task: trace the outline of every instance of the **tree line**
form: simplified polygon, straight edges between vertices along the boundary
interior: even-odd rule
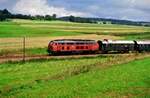
[[[127,25],[142,26],[150,26],[150,22],[141,22],[135,21],[123,20],[113,19],[99,18],[91,18],[79,17],[69,16],[67,17],[63,17],[59,18],[59,20],[68,21],[74,22],[85,23],[95,23],[99,24],[97,23],[104,24],[116,24]]]
[[[56,20],[56,16],[57,18],[56,14],[50,15],[44,15],[46,16],[41,15],[37,15],[33,16],[29,15],[18,14],[14,14],[10,13],[7,9],[3,9],[5,10],[0,10],[0,21],[6,21],[8,19],[25,19],[38,20]]]
[[[60,17],[58,19],[56,14],[50,15],[44,15],[46,16],[41,15],[37,15],[33,16],[29,15],[17,14],[13,14],[11,13],[6,9],[2,10],[0,10],[0,21],[6,21],[8,19],[23,19],[38,20],[50,20],[48,21],[55,20],[68,21],[72,22],[85,23],[94,23],[99,24],[97,23],[106,24],[115,24],[128,25],[143,26],[150,26],[150,22],[139,22],[124,20],[111,19],[99,18],[89,18],[81,17],[77,17],[70,15],[72,16]]]

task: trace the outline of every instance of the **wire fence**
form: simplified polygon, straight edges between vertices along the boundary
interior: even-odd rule
[[[38,56],[47,55],[47,46],[49,41],[48,38],[28,38],[22,37],[20,38],[0,38],[0,62],[5,60],[7,61],[11,60],[16,59],[20,60],[25,61],[25,58],[29,56]]]

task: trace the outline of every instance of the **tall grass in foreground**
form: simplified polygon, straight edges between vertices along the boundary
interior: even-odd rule
[[[107,56],[102,56],[90,58],[67,59],[63,59],[59,60],[58,59],[48,60],[34,61],[30,61],[24,64],[20,63],[8,63],[0,65],[0,96],[3,97],[37,97],[60,97],[79,97],[83,98],[92,97],[125,97],[123,96],[131,97],[129,96],[136,97],[149,97],[149,73],[150,69],[149,62],[150,58],[146,58],[142,60],[137,60],[148,56],[150,55],[141,54],[139,55],[120,55],[105,57]]]

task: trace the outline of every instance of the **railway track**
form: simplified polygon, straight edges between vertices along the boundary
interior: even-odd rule
[[[65,55],[56,56],[42,55],[27,56],[25,56],[25,61],[33,60],[44,59],[63,59],[67,58],[65,59],[70,58],[75,58],[90,57],[94,57],[102,55],[103,54],[91,54],[87,55],[67,55],[63,56]],[[11,62],[16,61],[23,61],[23,56],[0,56],[0,63],[8,62],[9,61],[13,61]]]
[[[35,60],[44,59],[49,59],[47,60],[54,59],[65,59],[74,58],[72,59],[77,58],[90,57],[105,56],[117,56],[121,55],[122,56],[135,55],[135,56],[140,54],[138,53],[139,54],[135,53],[123,53],[125,54],[117,53],[118,54],[115,53],[113,54],[88,54],[84,55],[86,54],[78,55],[64,55],[56,56],[42,55],[37,55],[29,56],[25,56],[25,61]],[[22,61],[23,61],[23,56],[0,56],[0,63],[3,63],[11,61],[11,62]],[[139,55],[146,55],[150,56],[150,53],[142,53]]]

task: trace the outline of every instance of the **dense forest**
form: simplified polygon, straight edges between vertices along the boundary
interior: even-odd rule
[[[8,21],[10,19],[24,19],[39,20],[50,20],[48,21],[55,20],[69,21],[72,22],[87,23],[94,23],[98,24],[96,23],[103,24],[117,24],[128,25],[143,26],[150,26],[150,22],[139,22],[135,21],[123,20],[114,19],[98,18],[91,18],[79,17],[71,16],[61,17],[57,17],[57,15],[56,14],[50,15],[44,15],[46,16],[39,15],[33,16],[29,15],[17,14],[13,14],[6,9],[2,10],[0,10],[0,21]]]

